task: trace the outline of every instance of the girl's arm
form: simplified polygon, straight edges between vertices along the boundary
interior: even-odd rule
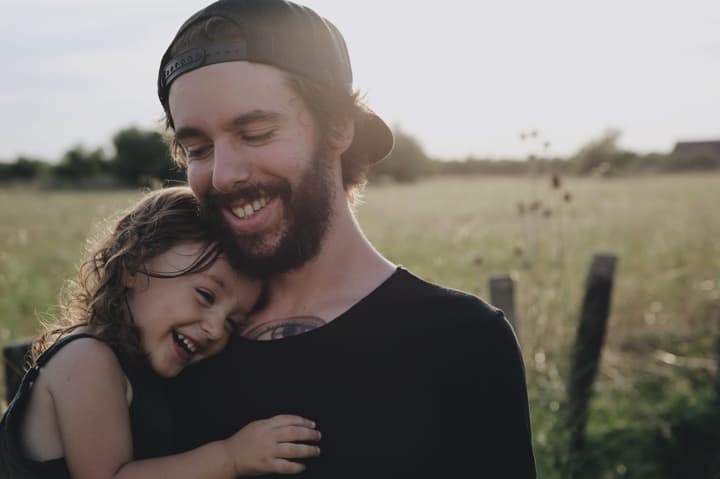
[[[287,459],[317,456],[319,452],[319,447],[302,444],[297,444],[291,441],[315,441],[320,439],[320,433],[315,430],[312,422],[298,416],[282,415],[248,424],[237,433],[226,440],[213,442],[182,454],[132,462],[124,466],[114,478],[118,479],[159,478],[165,477],[174,478],[234,478],[238,476],[251,476],[268,473],[295,474],[301,472],[306,468],[301,464]]]
[[[132,440],[126,392],[126,379],[114,353],[107,345],[91,338],[83,338],[65,346],[44,368],[54,405],[65,457],[73,479],[188,478],[231,479],[237,476],[265,473],[297,473],[305,469],[303,465],[286,459],[315,456],[319,453],[318,447],[293,443],[293,441],[318,441],[319,435],[312,422],[296,416],[280,416],[250,424],[226,440],[213,442],[183,454],[132,462]]]

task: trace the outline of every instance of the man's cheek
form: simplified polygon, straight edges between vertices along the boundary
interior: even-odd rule
[[[212,167],[210,161],[200,162],[189,162],[187,169],[187,177],[189,185],[193,192],[201,201],[205,200],[207,195],[211,188],[212,184]]]

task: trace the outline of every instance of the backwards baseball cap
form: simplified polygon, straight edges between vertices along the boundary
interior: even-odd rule
[[[158,95],[171,125],[172,121],[169,105],[169,91],[173,81],[184,74],[207,65],[233,61],[246,61],[271,65],[315,81],[326,87],[352,95],[352,72],[346,44],[339,30],[329,21],[321,17],[309,8],[284,0],[219,0],[196,13],[182,25],[161,60],[158,82]],[[388,155],[393,145],[393,135],[388,126],[372,110],[366,109],[364,114],[355,117],[355,136],[350,150],[365,157],[368,163],[375,163]],[[173,53],[175,43],[191,27],[216,16],[236,25],[239,34],[231,40],[223,40]]]

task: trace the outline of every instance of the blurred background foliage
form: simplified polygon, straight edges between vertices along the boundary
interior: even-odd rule
[[[548,173],[581,176],[616,176],[676,172],[720,170],[720,147],[663,153],[640,154],[618,147],[621,131],[611,129],[591,140],[570,157],[564,158],[550,156],[548,141],[539,149],[542,153],[530,154],[525,158],[487,159],[469,157],[462,159],[432,158],[427,155],[419,140],[395,125],[395,147],[387,159],[374,167],[370,173],[370,180],[375,183],[387,181],[402,183],[413,182],[425,177],[451,175],[515,175]],[[48,188],[68,188],[79,187],[101,189],[120,187],[149,186],[165,181],[184,181],[184,175],[172,161],[166,141],[161,132],[130,127],[113,135],[111,153],[99,148],[91,150],[76,144],[55,162],[21,156],[11,161],[0,161],[0,184],[31,181]],[[529,142],[538,135],[536,131],[520,135]]]

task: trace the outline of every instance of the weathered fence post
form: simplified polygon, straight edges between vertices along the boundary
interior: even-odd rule
[[[588,417],[589,404],[593,390],[593,384],[598,370],[610,308],[614,274],[618,257],[610,254],[595,254],[587,277],[585,292],[576,339],[573,345],[569,378],[567,384],[567,403],[566,418],[570,441],[569,445],[571,454],[583,448],[585,437],[585,429]]]
[[[519,326],[515,308],[514,291],[514,283],[511,277],[507,274],[494,275],[489,279],[490,300],[492,304],[503,311],[506,317],[512,326],[515,333],[519,338]]]
[[[31,340],[19,340],[3,346],[3,357],[5,364],[5,376],[6,398],[8,403],[11,401],[20,385],[21,380],[24,374],[30,348],[31,344]]]
[[[715,373],[715,399],[716,403],[720,406],[720,333],[716,335],[715,346]],[[716,315],[716,321],[720,328],[720,308]]]

